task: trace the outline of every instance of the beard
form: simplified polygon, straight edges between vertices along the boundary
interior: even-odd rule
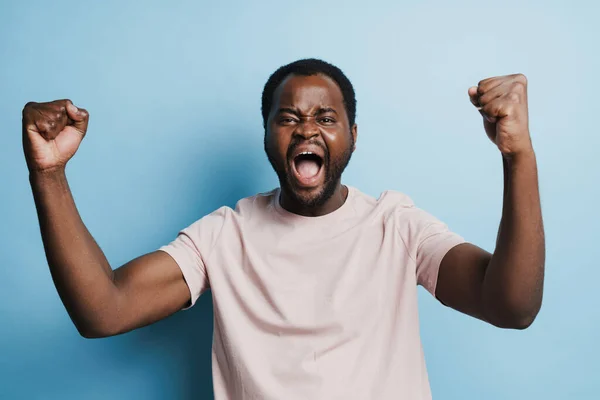
[[[324,168],[325,177],[324,182],[317,192],[307,193],[296,188],[291,177],[292,172],[288,170],[288,166],[295,161],[289,159],[295,148],[300,144],[304,142],[302,139],[292,139],[287,151],[285,159],[278,161],[269,151],[265,134],[264,147],[268,159],[272,167],[278,176],[281,188],[292,200],[302,207],[307,208],[311,208],[323,206],[334,194],[337,186],[340,183],[342,174],[349,163],[354,145],[354,138],[350,132],[351,138],[351,142],[340,157],[336,159],[330,159],[329,152],[320,142],[311,142],[324,150],[324,157],[321,168]]]

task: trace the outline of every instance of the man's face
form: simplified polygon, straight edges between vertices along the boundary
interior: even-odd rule
[[[342,173],[349,161],[354,148],[357,130],[356,125],[350,127],[340,88],[331,78],[322,75],[306,76],[289,75],[279,86],[274,93],[272,106],[266,126],[265,139],[265,150],[269,160],[278,176],[283,191],[303,207],[317,207],[323,205],[333,194],[340,181]]]

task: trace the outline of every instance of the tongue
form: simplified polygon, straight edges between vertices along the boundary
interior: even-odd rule
[[[296,162],[296,168],[298,172],[302,178],[311,178],[317,175],[319,171],[319,166],[317,162],[313,160],[300,160]]]

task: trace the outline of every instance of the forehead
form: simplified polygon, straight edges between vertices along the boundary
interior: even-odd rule
[[[273,101],[273,108],[277,109],[281,107],[295,107],[301,110],[316,107],[333,107],[339,112],[343,112],[343,96],[339,87],[333,79],[321,74],[309,76],[291,75],[285,78],[275,91]]]

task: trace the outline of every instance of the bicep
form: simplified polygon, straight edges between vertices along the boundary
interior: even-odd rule
[[[156,251],[137,258],[117,269],[113,273],[113,280],[117,288],[118,298],[117,304],[119,325],[116,334],[126,332],[150,324],[166,317],[180,310],[190,302],[190,292],[180,268],[174,259],[164,251]]]
[[[456,310],[485,321],[482,302],[483,284],[486,270],[491,258],[490,253],[470,243],[464,243],[454,247],[446,253],[441,262],[437,281],[436,296],[442,303]]]

